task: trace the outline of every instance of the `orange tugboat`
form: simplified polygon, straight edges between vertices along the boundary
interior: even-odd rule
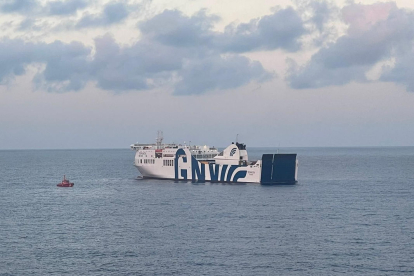
[[[70,183],[68,179],[67,181],[64,174],[64,178],[61,183],[57,184],[58,187],[73,187],[74,185],[74,183]]]

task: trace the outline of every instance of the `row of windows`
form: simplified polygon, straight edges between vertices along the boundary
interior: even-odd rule
[[[163,160],[163,165],[166,166],[173,166],[174,163],[172,162],[175,160]]]
[[[140,163],[143,164],[141,163],[148,164],[155,164],[155,159],[140,159]]]
[[[215,154],[205,154],[203,155],[194,155],[196,156],[192,155],[197,159],[211,159],[215,157],[217,155]]]

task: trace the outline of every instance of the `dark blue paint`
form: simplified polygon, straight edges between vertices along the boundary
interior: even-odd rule
[[[243,178],[245,178],[247,174],[247,171],[240,171],[238,172],[234,175],[233,182],[238,182],[238,179]]]
[[[181,177],[183,177],[183,180],[187,180],[188,179],[187,176],[187,170],[185,169],[181,169]]]
[[[211,164],[210,162],[209,166],[210,172],[210,177],[211,181],[216,182],[218,181],[219,171],[219,165],[215,164]]]
[[[185,155],[186,155],[185,151],[182,149],[178,149],[176,152],[175,156],[174,163],[175,179],[178,180],[179,176],[178,175],[178,160],[180,157],[178,156]],[[186,163],[187,161],[187,160],[184,156],[183,158],[183,162]],[[184,175],[183,172],[185,170],[181,170],[181,176],[183,176]],[[186,180],[187,178],[187,172],[185,172],[185,178]]]
[[[191,155],[192,164],[191,162],[192,174],[192,180],[194,181],[198,180],[199,181],[205,181],[205,164],[199,162],[192,156]],[[200,168],[201,166],[201,170],[200,172]]]
[[[295,182],[296,160],[296,154],[275,154],[274,157],[273,163],[273,167],[272,182],[277,183],[293,183]]]
[[[263,154],[262,161],[261,184],[270,184],[287,183],[285,184],[295,183],[296,161],[296,154]]]
[[[263,183],[268,183],[272,182],[272,174],[273,158],[273,154],[263,154],[262,157],[262,163],[261,178],[260,182]]]
[[[225,174],[227,170],[228,165],[223,165],[222,168],[221,172],[220,181],[225,181]]]
[[[227,174],[227,176],[226,181],[229,182],[231,181],[231,178],[234,172],[234,170],[238,168],[240,166],[236,165],[231,165]]]

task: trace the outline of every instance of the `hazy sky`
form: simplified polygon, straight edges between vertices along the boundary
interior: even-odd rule
[[[158,130],[163,130],[166,143],[190,141],[194,144],[225,146],[239,134],[239,140],[253,146],[414,146],[414,1],[345,1],[194,0],[154,1],[46,0],[0,0],[0,149],[85,148],[123,148],[134,142],[153,142]]]

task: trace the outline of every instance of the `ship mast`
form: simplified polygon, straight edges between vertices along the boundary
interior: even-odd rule
[[[163,133],[162,131],[158,131],[157,134],[156,145],[157,149],[161,149],[162,145],[163,137]]]

